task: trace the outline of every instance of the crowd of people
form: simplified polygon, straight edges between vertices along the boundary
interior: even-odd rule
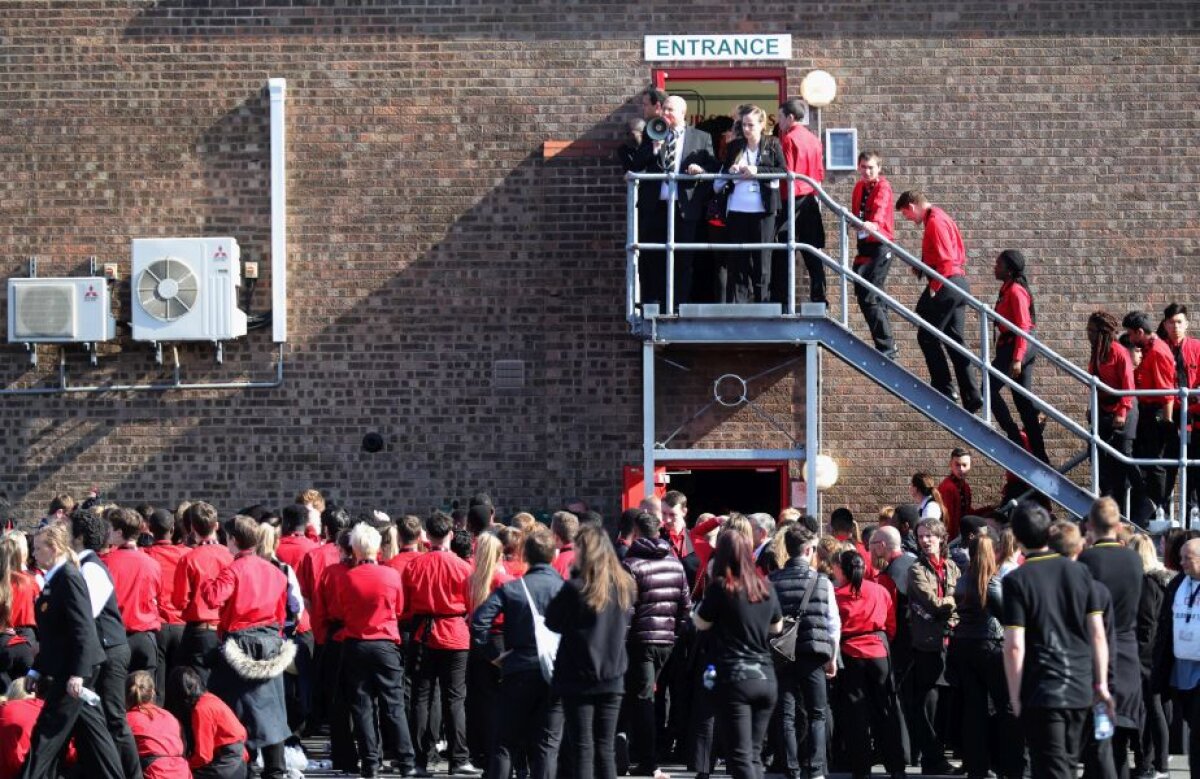
[[[1200,768],[1200,633],[1189,624],[1200,617],[1200,532],[1177,529],[1157,540],[1124,523],[1114,500],[1101,497],[1082,523],[1054,518],[1046,506],[1026,500],[1006,514],[972,506],[969,452],[954,450],[949,475],[936,487],[925,473],[913,477],[913,502],[890,507],[861,524],[846,507],[834,510],[826,523],[797,512],[689,516],[686,495],[672,491],[622,513],[613,527],[578,502],[544,523],[523,512],[500,522],[487,495],[474,496],[468,509],[395,519],[373,509],[355,517],[309,490],[278,512],[254,505],[225,520],[207,503],[132,508],[59,496],[36,531],[9,530],[0,541],[0,676],[8,695],[0,710],[0,777],[242,777],[258,763],[263,777],[287,776],[286,749],[304,737],[328,737],[333,769],[353,775],[430,776],[435,769],[459,776],[608,778],[627,774],[663,778],[662,765],[680,763],[706,778],[722,763],[732,777],[822,777],[838,769],[864,778],[877,763],[897,777],[911,764],[932,775],[1068,777],[1154,777],[1166,779],[1171,716],[1188,722],[1193,776]]]
[[[825,166],[821,141],[803,125],[804,106],[794,98],[778,105],[775,137],[765,135],[766,112],[755,104],[740,105],[718,138],[687,122],[687,101],[652,87],[641,93],[642,118],[630,125],[628,143],[619,154],[624,170],[642,173],[726,173],[736,177],[717,181],[641,182],[638,199],[639,242],[666,242],[669,204],[675,197],[674,240],[678,243],[705,241],[733,244],[787,242],[788,215],[779,181],[757,180],[755,175],[792,172],[823,183]],[[857,232],[853,270],[874,287],[884,292],[894,253],[881,239],[895,240],[895,211],[922,230],[920,259],[950,283],[928,276],[915,313],[952,342],[964,347],[964,324],[970,285],[966,275],[967,253],[956,221],[918,190],[903,191],[895,200],[878,151],[863,151],[857,159],[859,178],[851,194],[850,209],[867,227]],[[1090,345],[1089,372],[1115,390],[1155,390],[1200,389],[1200,340],[1188,336],[1188,307],[1171,302],[1158,323],[1145,311],[1131,311],[1120,320],[1106,311],[1093,312],[1086,325]],[[786,303],[788,252],[763,249],[717,251],[714,267],[705,263],[705,253],[675,251],[674,302]],[[1143,459],[1177,459],[1182,445],[1189,459],[1200,459],[1200,436],[1179,438],[1183,414],[1189,431],[1200,419],[1200,395],[1181,408],[1175,396],[1123,396],[1104,393],[1100,400],[1099,434],[1116,451]],[[997,324],[992,368],[1031,392],[1037,351],[1023,334],[1036,333],[1036,311],[1024,253],[1007,248],[996,255],[992,273],[1000,285],[993,310],[1020,330]],[[1143,528],[1161,512],[1169,515],[1178,468],[1164,466],[1130,466],[1102,452],[1100,493],[1123,501],[1130,490],[1129,516]],[[979,372],[965,355],[946,346],[931,332],[921,328],[916,336],[933,388],[975,414],[984,406]],[[1044,417],[1026,395],[1011,390],[1016,419],[1003,396],[1004,382],[995,378],[988,383],[994,421],[1010,440],[1049,464],[1043,436]],[[886,307],[876,291],[856,281],[853,290],[876,350],[894,359],[899,354]],[[826,245],[820,203],[811,184],[797,180],[795,186],[795,240],[818,249]],[[641,303],[665,303],[665,255],[648,249],[640,254]],[[825,267],[814,253],[802,250],[813,302],[827,303]],[[1187,506],[1200,508],[1200,468],[1189,468]],[[657,140],[644,132],[646,123],[665,120],[668,133]]]

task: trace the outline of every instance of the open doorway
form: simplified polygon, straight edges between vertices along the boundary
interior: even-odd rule
[[[687,496],[689,521],[705,512],[721,515],[734,511],[745,514],[764,512],[777,518],[787,499],[788,471],[786,463],[766,463],[758,464],[723,463],[702,465],[690,464],[666,464],[667,489],[683,492]]]
[[[738,105],[755,104],[764,110],[768,118],[767,133],[772,132],[776,121],[776,108],[787,99],[786,84],[786,71],[782,69],[715,68],[691,68],[687,69],[659,69],[653,73],[655,85],[669,94],[684,97],[688,106],[688,123],[711,134],[718,159],[723,159],[723,148],[732,124],[731,116]]]

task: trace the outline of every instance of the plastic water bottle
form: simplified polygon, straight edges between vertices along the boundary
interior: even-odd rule
[[[94,707],[100,704],[101,700],[99,695],[94,691],[88,688],[84,687],[80,691],[79,699],[86,704]]]
[[[708,664],[703,674],[703,685],[705,689],[710,690],[714,689],[716,683],[717,675],[716,670],[714,665]]]
[[[1108,713],[1107,705],[1103,702],[1097,702],[1094,707],[1094,738],[1098,741],[1106,740],[1112,737],[1114,733],[1114,725]]]

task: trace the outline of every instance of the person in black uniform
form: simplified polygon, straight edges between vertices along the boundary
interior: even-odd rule
[[[125,777],[129,779],[141,779],[142,774],[135,741],[126,719],[125,693],[131,655],[123,619],[120,612],[111,575],[97,553],[106,546],[110,525],[99,512],[83,509],[73,512],[71,519],[72,546],[79,558],[79,568],[87,587],[94,627],[106,657],[99,670],[94,689],[101,699],[99,704],[118,752]]]
[[[81,764],[88,767],[88,776],[119,779],[124,776],[116,749],[101,710],[95,706],[84,704],[79,695],[83,690],[94,686],[101,666],[106,658],[94,625],[86,584],[81,573],[70,558],[70,543],[66,526],[54,524],[42,529],[34,539],[34,555],[40,568],[46,570],[45,585],[35,605],[38,632],[44,641],[25,682],[28,690],[37,689],[45,703],[33,731],[29,753],[20,775],[21,779],[48,779],[57,775],[59,760],[69,739],[74,736]]]

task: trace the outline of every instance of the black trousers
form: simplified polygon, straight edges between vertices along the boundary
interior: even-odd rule
[[[158,702],[160,706],[165,692],[166,681],[170,671],[179,664],[178,659],[179,648],[181,644],[184,628],[184,624],[172,624],[164,622],[160,627],[156,637],[157,667],[155,677]]]
[[[643,303],[658,303],[665,311],[667,286],[666,281],[667,256],[665,251],[642,251],[639,260],[639,271]],[[655,199],[652,203],[643,206],[639,211],[639,241],[643,243],[665,243],[667,236],[667,206],[665,201]],[[676,306],[690,301],[693,278],[693,252],[675,250],[674,255],[674,301]],[[686,220],[675,215],[675,243],[690,243],[695,241],[700,223],[695,220]],[[657,198],[657,191],[650,197]]]
[[[187,623],[183,630],[178,653],[178,664],[193,666],[206,684],[220,647],[220,642],[216,631],[201,623]]]
[[[313,632],[295,633],[291,639],[297,650],[295,661],[297,674],[286,673],[284,677],[288,724],[296,738],[304,731],[312,712],[312,679],[313,675],[315,646]]]
[[[1084,725],[1087,719],[1087,709],[1063,709],[1027,708],[1022,711],[1021,719],[1029,754],[1029,763],[1033,779],[1074,779],[1076,767],[1080,755]]]
[[[449,765],[452,769],[470,761],[466,740],[465,705],[468,650],[433,649],[426,647],[422,657],[421,666],[417,669],[414,706],[414,728],[418,766],[425,767],[436,755],[437,735],[430,726],[430,711],[432,707],[435,685],[440,689],[443,721],[448,744]]]
[[[878,295],[857,282],[854,286],[855,296],[872,338],[876,350],[885,353],[894,352],[895,346],[887,306],[882,303]],[[866,243],[859,246],[858,259],[867,258],[865,264],[855,265],[855,270],[865,279],[884,291],[893,256],[891,250],[880,244]]]
[[[845,724],[838,723],[846,738],[852,772],[857,776],[869,775],[872,762],[872,737],[882,754],[885,767],[892,774],[905,771],[905,759],[901,731],[904,726],[889,658],[857,658],[843,655],[844,667],[840,675],[840,686],[846,695]]]
[[[490,634],[488,647],[472,646],[468,659],[466,713],[467,739],[472,762],[478,766],[484,766],[494,750],[497,738],[499,719],[498,702],[501,684],[500,669],[488,658],[498,656],[503,650],[503,634]]]
[[[1038,411],[1029,399],[1015,391],[1011,393],[1021,422],[1020,427],[1016,424],[1002,394],[1003,384],[992,375],[990,379],[990,395],[993,415],[1008,439],[1022,447],[1021,433],[1023,428],[1028,439],[1031,453],[1044,462],[1049,463],[1041,427],[1038,422]],[[1008,376],[1013,360],[1015,344],[1010,337],[999,341],[992,367]],[[1021,364],[1021,373],[1016,380],[1020,386],[1027,390],[1032,390],[1034,354],[1028,347]]]
[[[158,670],[158,631],[145,631],[126,634],[130,652],[128,674],[141,670],[147,671],[157,679]]]
[[[66,693],[66,679],[45,680],[41,693],[45,703],[32,732],[29,752],[20,775],[21,779],[53,779],[58,776],[59,760],[69,741],[73,736],[79,753],[79,764],[88,768],[87,777],[101,777],[105,779],[123,779],[126,775],[101,708],[86,705]],[[84,680],[84,686],[95,689],[97,671]],[[141,776],[139,764],[137,776]]]
[[[911,671],[913,682],[914,703],[912,709],[912,718],[908,721],[914,752],[920,752],[922,766],[936,766],[945,760],[945,739],[937,728],[936,719],[940,689],[945,684],[946,651],[932,652],[913,649]]]
[[[615,737],[622,696],[619,692],[605,694],[564,696],[563,703],[567,740],[574,752],[575,779],[614,779],[617,775],[615,757]]]
[[[1137,467],[1122,463],[1107,453],[1101,452],[1099,456],[1099,486],[1101,495],[1112,497],[1123,510],[1127,490],[1141,479]],[[1136,403],[1127,416],[1125,424],[1119,428],[1114,425],[1115,415],[1102,411],[1099,415],[1099,432],[1103,440],[1118,451],[1128,456],[1133,454],[1133,434],[1138,424],[1138,408]],[[1135,501],[1131,501],[1131,518],[1144,528],[1149,519],[1153,509],[1139,509]]]
[[[629,663],[625,678],[625,696],[624,701],[626,726],[630,741],[630,761],[636,768],[658,768],[657,742],[658,728],[655,712],[655,696],[656,684],[672,650],[671,645],[645,644],[632,641],[627,644]]]
[[[347,682],[348,672],[344,662],[345,647],[344,642],[329,640],[322,647],[321,690],[328,694],[326,709],[330,735],[330,759],[335,770],[352,773],[358,771],[358,753],[353,732],[349,687]],[[403,685],[401,689],[407,689],[407,685]]]
[[[126,718],[125,697],[131,652],[129,644],[106,648],[107,660],[99,666],[95,684],[95,691],[101,699],[99,706],[116,747],[124,774],[129,779],[140,779],[142,774],[135,741]]]
[[[362,770],[377,769],[381,763],[380,735],[384,744],[392,750],[398,759],[399,770],[406,771],[414,767],[415,757],[403,700],[404,671],[403,656],[398,645],[386,640],[365,641],[348,639],[344,644],[344,659],[355,733]]]
[[[1188,760],[1190,775],[1194,777],[1200,776],[1200,688],[1186,691],[1176,691],[1175,700],[1179,708],[1179,712],[1188,726]]]
[[[243,779],[247,774],[248,768],[244,758],[244,742],[236,742],[218,748],[215,752],[213,760],[204,766],[192,769],[192,779]]]
[[[1163,407],[1141,403],[1139,407],[1139,417],[1134,445],[1134,454],[1140,458],[1163,458],[1170,455],[1167,451],[1167,442],[1178,439],[1172,428],[1173,424],[1165,418]],[[1167,497],[1167,474],[1165,466],[1140,466],[1141,480],[1133,486],[1132,502],[1139,503],[1146,500],[1154,507],[1166,507]]]
[[[506,779],[510,774],[513,756],[521,752],[528,756],[530,779],[553,779],[556,773],[563,728],[563,705],[543,679],[540,669],[504,675],[501,685],[501,695],[497,702],[500,720],[498,744],[491,757],[487,773],[488,778]]]
[[[1020,729],[1011,709],[1004,670],[1001,641],[956,639],[951,642],[950,656],[956,671],[962,702],[962,755],[967,777],[984,777],[993,765],[1005,777],[1020,776],[1023,772],[1023,742]]]
[[[796,242],[805,243],[818,249],[824,249],[826,242],[825,232],[820,205],[814,194],[796,198],[795,225]],[[787,250],[777,250],[772,257],[771,284],[771,301],[780,303],[786,307],[789,280],[788,267],[790,258]],[[810,281],[809,301],[814,302],[827,302],[827,284],[825,266],[816,255],[806,251],[801,253]],[[776,234],[780,243],[788,240],[787,224],[787,190],[781,190],[783,205],[776,222]]]
[[[768,729],[777,696],[776,680],[768,678],[761,680],[743,680],[718,683],[716,690],[718,702],[716,716],[717,724],[726,737],[726,763],[729,774],[735,779],[763,779],[764,770],[761,759],[762,744]]]
[[[813,655],[799,655],[794,662],[776,661],[779,696],[774,719],[778,734],[777,742],[783,753],[782,763],[788,775],[797,775],[807,766],[811,776],[826,776],[828,684],[825,674],[826,659]]]
[[[949,350],[949,364],[947,362],[947,348],[934,336],[922,329],[918,331],[917,339],[930,375],[930,384],[936,390],[950,398],[960,394],[963,407],[973,413],[983,406],[975,370],[966,357],[953,350]],[[918,300],[915,311],[919,316],[958,345],[964,345],[964,321],[966,306],[962,292],[970,293],[970,285],[964,276],[953,278],[954,284],[944,285],[934,294],[927,285]],[[958,392],[954,389],[949,365],[953,366]]]
[[[1142,687],[1146,710],[1146,716],[1139,745],[1135,750],[1135,763],[1138,775],[1152,769],[1157,772],[1167,772],[1169,756],[1169,728],[1162,695],[1153,691],[1148,679],[1143,679]]]
[[[722,303],[750,303],[769,302],[772,268],[771,249],[757,250],[730,250],[722,253],[718,270],[718,291]],[[731,243],[771,243],[774,233],[774,214],[729,211],[727,215],[727,240]]]

